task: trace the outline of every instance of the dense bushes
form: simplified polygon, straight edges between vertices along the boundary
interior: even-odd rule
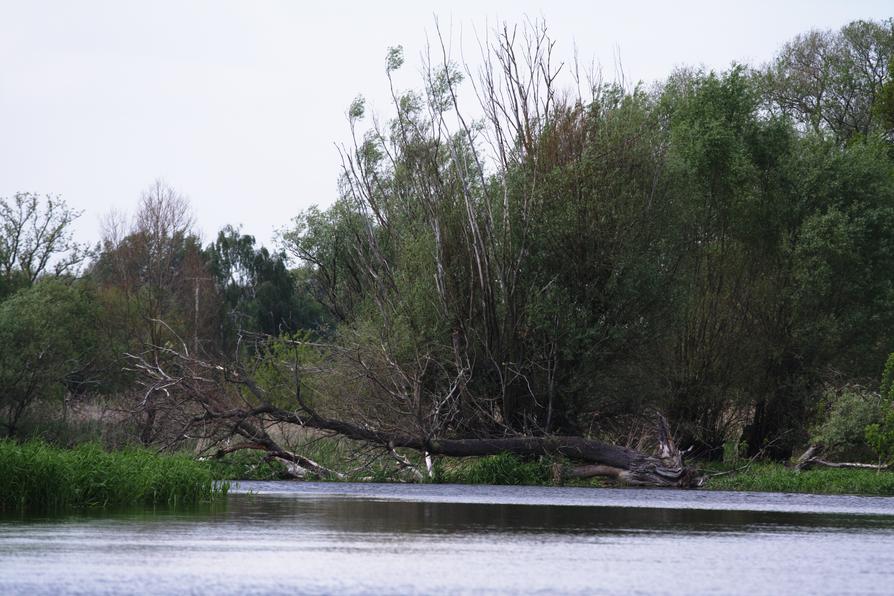
[[[883,408],[883,401],[877,393],[852,388],[839,392],[827,392],[819,418],[821,422],[811,432],[811,443],[823,446],[827,455],[833,458],[854,459],[859,460],[873,456],[866,441],[866,429],[868,425],[878,422],[882,416]]]

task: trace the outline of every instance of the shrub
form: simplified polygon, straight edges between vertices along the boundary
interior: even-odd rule
[[[848,389],[838,393],[827,392],[826,401],[826,413],[823,419],[811,432],[811,443],[822,445],[831,457],[866,459],[872,456],[866,440],[866,426],[879,422],[882,414],[882,401],[879,395],[871,392],[855,389]]]
[[[894,458],[894,407],[888,404],[887,413],[881,422],[868,425],[865,430],[865,437],[868,444],[876,454],[880,464],[891,463]]]

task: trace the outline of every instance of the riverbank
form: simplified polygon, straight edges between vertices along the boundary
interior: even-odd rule
[[[284,467],[277,462],[266,460],[262,453],[245,451],[210,460],[198,460],[187,454],[164,455],[146,449],[132,448],[110,452],[93,443],[70,449],[57,448],[39,441],[20,443],[2,439],[0,448],[0,511],[29,511],[136,506],[188,506],[216,500],[226,495],[229,481],[261,481],[290,479]],[[798,472],[779,463],[756,463],[740,469],[707,464],[705,491],[763,492],[879,496],[894,496],[894,473],[851,469],[814,469]],[[525,461],[508,454],[487,457],[459,459],[443,458],[436,460],[433,478],[425,483],[459,485],[612,487],[616,485],[599,478],[563,481],[561,471],[567,462],[545,458]],[[343,479],[358,482],[394,482],[395,478],[367,468]],[[330,450],[328,464],[344,470],[344,461],[335,461],[341,454]]]
[[[707,490],[882,496],[894,496],[894,473],[854,469],[812,469],[798,472],[780,463],[759,462],[743,467],[734,467],[711,463],[705,463],[706,482],[703,488]],[[605,487],[614,485],[600,478],[563,481],[559,472],[567,462],[545,458],[537,460],[525,461],[509,454],[461,459],[443,458],[436,461],[432,483],[439,484],[555,486]],[[274,462],[265,461],[258,452],[243,452],[208,462],[216,478],[231,480],[280,480],[289,478],[284,467]],[[350,481],[387,481],[387,478],[367,475],[363,478],[362,473],[345,478]],[[336,460],[325,464],[338,468]]]
[[[209,466],[186,455],[162,455],[150,450],[133,448],[112,452],[105,451],[97,444],[85,444],[72,449],[57,448],[40,441],[17,442],[0,439],[0,511],[51,511],[75,508],[93,508],[135,506],[181,506],[209,502],[225,496],[229,484],[216,482]]]
[[[705,488],[716,490],[824,494],[840,494],[894,496],[894,473],[886,471],[880,473],[873,470],[818,468],[798,472],[779,463],[755,463],[744,470],[719,476],[709,477]]]

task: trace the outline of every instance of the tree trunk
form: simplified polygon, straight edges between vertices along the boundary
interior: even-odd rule
[[[854,469],[866,469],[878,471],[882,471],[890,469],[891,465],[881,464],[872,464],[849,462],[831,462],[820,458],[819,456],[822,451],[822,446],[811,445],[799,459],[795,466],[795,471],[800,471],[808,469],[812,467],[824,467]]]
[[[663,416],[658,417],[658,455],[650,455],[631,449],[577,436],[526,436],[499,438],[425,439],[416,436],[386,433],[354,425],[343,421],[328,419],[315,415],[303,418],[291,412],[267,405],[251,413],[272,416],[280,421],[333,432],[351,439],[385,445],[391,448],[405,448],[436,455],[452,457],[476,457],[507,453],[524,457],[547,455],[564,457],[587,465],[572,469],[568,477],[606,476],[631,485],[694,488],[703,485],[704,477],[695,470],[684,465],[681,454],[674,444]]]

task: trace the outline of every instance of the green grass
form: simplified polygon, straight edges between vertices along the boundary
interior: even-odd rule
[[[292,478],[286,473],[284,466],[279,462],[266,460],[264,451],[245,450],[231,453],[218,458],[210,458],[204,462],[210,470],[213,477],[218,480],[279,480]]]
[[[886,472],[879,474],[871,470],[815,469],[797,473],[779,463],[755,463],[744,472],[711,478],[704,488],[715,490],[872,495],[894,495],[894,473]],[[553,485],[557,482],[552,469],[553,464],[568,464],[560,460],[554,461],[548,458],[526,460],[507,453],[485,457],[463,458],[436,458],[434,483],[510,485]],[[272,480],[289,478],[280,463],[263,461],[264,454],[256,451],[244,451],[230,454],[220,459],[206,462],[214,478],[233,480]],[[356,446],[349,442],[323,438],[299,444],[299,451],[324,465],[340,470],[350,469],[357,461],[351,458],[352,449]],[[345,479],[352,481],[394,481],[397,477],[393,472],[393,466],[387,458],[380,458]],[[623,486],[604,479],[567,479],[563,484],[567,486],[597,487],[602,486]],[[710,472],[731,470],[730,464],[706,464]],[[423,463],[419,454],[409,452],[404,455],[421,467]]]
[[[74,508],[94,508],[144,505],[189,506],[225,497],[229,484],[215,482],[210,467],[185,455],[161,455],[145,449],[130,449],[114,452],[104,451],[98,444],[85,444],[73,449],[58,449],[38,440],[19,444],[9,440],[0,440],[0,511],[53,511]]]
[[[550,484],[552,480],[551,468],[547,462],[539,460],[526,461],[506,452],[498,455],[443,462],[437,474],[438,481],[445,483],[468,484],[518,485],[543,485]]]
[[[717,490],[834,494],[877,495],[894,495],[894,473],[852,469],[814,469],[798,472],[777,463],[756,463],[743,472],[709,479],[706,488]]]

